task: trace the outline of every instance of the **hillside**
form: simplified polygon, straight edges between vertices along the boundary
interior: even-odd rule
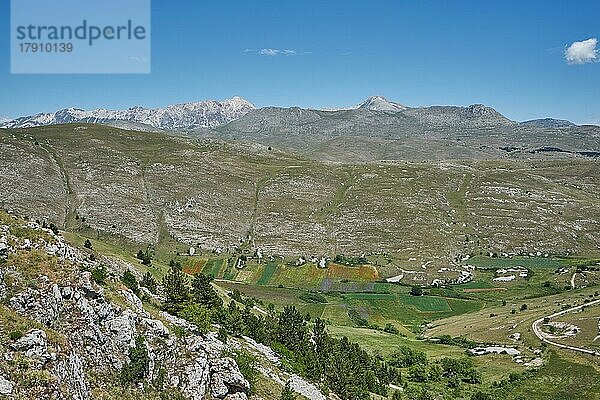
[[[389,102],[382,104],[375,106],[361,106],[354,109],[327,111],[293,108],[267,107],[250,112],[242,117],[225,125],[216,127],[214,131],[196,131],[197,136],[254,142],[283,148],[320,160],[348,163],[379,160],[429,160],[460,159],[537,158],[551,155],[555,157],[596,156],[600,147],[600,128],[596,127],[544,121],[518,123],[510,120],[492,108],[481,105],[472,105],[468,107],[440,106],[408,108]]]
[[[13,218],[1,212],[0,219],[2,250],[0,254],[0,314],[3,363],[0,367],[0,394],[9,398],[53,398],[82,400],[96,398],[171,398],[202,399],[210,393],[214,398],[245,400],[250,387],[233,359],[227,356],[227,346],[214,335],[204,335],[189,323],[156,309],[157,296],[149,292],[133,292],[117,280],[125,268],[135,272],[135,267],[111,258],[93,259],[89,254],[70,245],[59,235],[34,223]],[[151,384],[144,391],[136,390],[137,373],[135,362],[143,364],[143,374]],[[103,268],[106,276],[101,279],[95,274]],[[135,350],[146,353],[144,357],[136,356]],[[143,305],[138,295],[145,299]]]
[[[53,222],[66,229],[125,238],[137,243],[177,242],[210,250],[220,249],[232,251],[239,247],[260,248],[267,254],[280,254],[293,260],[299,257],[374,254],[388,254],[396,265],[446,265],[459,255],[489,253],[587,254],[597,252],[599,238],[596,226],[600,213],[598,164],[581,157],[559,160],[508,160],[400,162],[385,162],[344,165],[323,163],[255,144],[233,143],[123,130],[97,125],[64,125],[29,129],[0,131],[1,185],[0,206],[37,219]],[[311,118],[318,114],[298,111],[298,118]],[[339,147],[338,151],[347,155],[353,150]]]
[[[0,391],[26,398],[96,398],[277,399],[287,381],[296,398],[324,399],[329,390],[343,399],[398,395],[400,382],[410,399],[433,393],[464,400],[481,393],[508,399],[557,397],[567,392],[593,399],[598,390],[593,355],[597,348],[597,305],[600,176],[595,158],[578,155],[556,156],[552,150],[527,158],[329,163],[305,155],[260,144],[125,130],[91,123],[0,130],[0,207],[30,218],[29,222],[0,213],[0,279],[2,351],[7,362],[0,365]],[[312,121],[320,114],[296,109],[296,120]],[[192,288],[175,297],[174,276]],[[560,376],[565,367],[577,372],[565,383]],[[339,153],[347,157],[350,147],[338,146]],[[574,355],[558,346],[578,348]]]

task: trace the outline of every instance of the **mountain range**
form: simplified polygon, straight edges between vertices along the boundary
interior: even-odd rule
[[[323,110],[294,107],[269,107],[257,108],[249,101],[236,97],[222,101],[213,100],[175,105],[154,109],[135,107],[124,110],[112,110],[100,109],[89,111],[74,108],[22,117],[0,124],[4,128],[25,128],[64,123],[97,123],[131,130],[172,132],[194,137],[262,144],[323,161],[336,162],[364,162],[380,160],[481,159],[548,157],[598,157],[600,153],[600,126],[580,126],[564,120],[548,118],[522,122],[512,121],[493,108],[480,104],[465,107],[449,106],[409,107],[374,95],[355,107],[333,110]]]
[[[42,113],[18,118],[4,123],[0,126],[6,128],[25,128],[55,124],[73,123],[80,122],[97,123],[130,128],[143,128],[140,130],[150,130],[154,129],[165,130],[192,129],[202,127],[213,127],[221,125],[236,119],[255,109],[253,104],[237,96],[220,102],[213,100],[172,105],[165,108],[150,109],[138,106],[123,110],[115,110],[99,109],[88,111],[77,108],[69,108],[50,113]]]
[[[250,112],[258,110],[252,103],[238,96],[223,101],[211,100],[171,105],[164,108],[149,109],[137,105],[125,110],[117,110],[97,109],[88,111],[78,108],[68,108],[49,113],[40,113],[14,119],[0,118],[0,128],[27,128],[46,125],[83,122],[113,125],[121,123],[163,130],[187,130],[199,128],[214,128],[238,119]],[[479,104],[463,107],[448,106],[410,107],[391,101],[381,96],[373,96],[353,107],[340,109],[322,110],[307,109],[307,111],[337,112],[342,111],[366,111],[391,113],[407,111],[407,115],[416,117],[420,121],[439,125],[459,123],[466,120],[485,125],[507,124],[514,123],[492,108]],[[526,121],[522,125],[548,128],[559,128],[577,126],[570,121],[548,118]],[[287,108],[267,107],[264,109],[297,110],[298,107]]]

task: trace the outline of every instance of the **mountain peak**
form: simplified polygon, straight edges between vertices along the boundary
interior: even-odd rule
[[[494,115],[501,115],[494,108],[487,106],[483,104],[473,104],[466,107],[466,109],[467,113],[472,116],[478,117],[482,117]]]
[[[382,96],[371,96],[358,106],[359,109],[365,109],[373,111],[401,111],[407,109],[407,107],[398,103],[392,102],[388,100]]]
[[[243,107],[252,109],[256,109],[255,105],[249,101],[241,97],[236,95],[229,99],[224,100],[222,103],[225,103],[233,105],[239,107]]]

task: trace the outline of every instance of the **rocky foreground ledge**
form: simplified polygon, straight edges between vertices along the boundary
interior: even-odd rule
[[[73,399],[80,400],[102,398],[179,398],[199,400],[209,398],[235,400],[245,400],[250,387],[233,359],[227,356],[228,347],[213,334],[199,335],[186,322],[165,313],[154,316],[143,308],[141,300],[128,289],[109,290],[97,285],[87,270],[101,261],[91,261],[85,255],[48,229],[3,215],[0,222],[0,337],[0,395],[17,399]],[[119,373],[130,360],[130,351],[136,344],[136,338],[141,338],[149,356],[148,374],[144,382],[124,389],[119,380]]]

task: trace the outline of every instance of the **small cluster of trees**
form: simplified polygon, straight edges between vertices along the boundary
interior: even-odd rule
[[[328,302],[326,297],[323,294],[307,291],[305,292],[304,292],[299,295],[299,299],[307,303],[321,303],[323,304]]]
[[[458,387],[461,382],[472,384],[481,383],[481,378],[480,373],[475,368],[471,359],[468,358],[458,359],[447,357],[435,362],[430,362],[424,352],[405,346],[401,346],[398,350],[391,355],[389,364],[399,368],[408,368],[408,379],[414,382],[422,383],[429,382],[444,381],[448,387]]]
[[[150,266],[152,262],[152,253],[149,248],[144,251],[140,249],[138,252],[136,256],[141,261],[143,265]]]
[[[417,364],[427,364],[427,357],[425,353],[421,351],[417,350],[405,345],[401,345],[395,352],[390,355],[390,365],[400,368],[407,368]]]
[[[411,289],[410,294],[414,296],[422,296],[424,293],[422,287],[417,285],[415,285],[411,287]]]
[[[158,285],[156,281],[151,274],[147,272],[143,275],[142,279],[139,283],[135,275],[128,269],[126,269],[120,278],[121,282],[128,288],[137,295],[140,295],[140,286],[142,286],[149,290],[151,293],[155,294],[157,293]]]
[[[163,287],[165,296],[165,300],[162,305],[163,309],[171,313],[187,320],[198,328],[200,332],[207,332],[210,328],[212,319],[218,319],[216,315],[222,310],[222,301],[214,289],[211,284],[212,277],[199,273],[194,276],[190,284],[188,277],[182,270],[181,263],[171,260],[169,272],[163,279]]]
[[[361,256],[357,257],[346,256],[342,254],[339,254],[335,256],[333,261],[336,263],[351,266],[366,264],[368,263],[368,262],[367,258]]]

